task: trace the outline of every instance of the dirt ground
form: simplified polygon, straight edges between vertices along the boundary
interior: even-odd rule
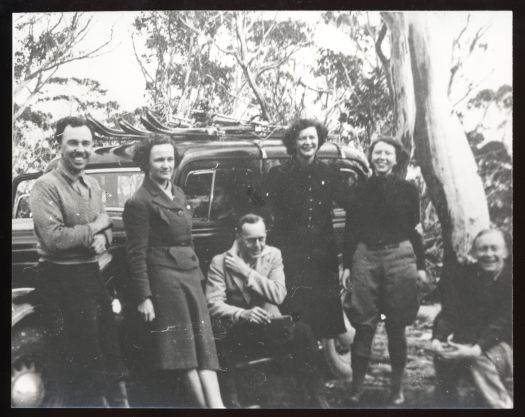
[[[434,372],[431,354],[427,351],[431,335],[432,322],[439,309],[438,305],[422,307],[415,323],[407,328],[408,354],[408,360],[405,378],[405,393],[406,403],[404,408],[435,408],[433,398]],[[307,408],[308,404],[304,402],[293,378],[280,376],[279,371],[267,368],[247,371],[240,384],[244,389],[240,399],[243,406],[257,405],[263,408]],[[383,322],[380,324],[374,340],[372,356],[368,373],[365,380],[365,391],[359,408],[386,408],[389,389],[390,366],[388,360],[387,340]],[[329,403],[334,408],[356,408],[348,403],[348,398],[351,384],[351,380],[340,380],[333,377],[327,367],[324,372],[325,378],[325,388]],[[460,384],[461,405],[469,408],[477,406],[472,387],[466,382]]]
[[[433,397],[434,373],[431,354],[427,350],[431,336],[431,327],[433,319],[439,310],[439,305],[422,307],[415,323],[407,328],[408,350],[408,360],[405,378],[405,391],[406,403],[403,408],[435,408]],[[290,409],[288,408],[309,408],[309,404],[304,399],[293,378],[286,372],[274,365],[267,364],[249,368],[238,375],[237,384],[240,402],[242,407]],[[372,357],[368,373],[365,380],[365,390],[360,408],[386,408],[389,391],[390,366],[388,360],[387,341],[383,323],[380,323],[374,340]],[[153,390],[139,390],[139,395],[132,395],[131,405],[137,407],[190,407],[189,403],[183,399],[184,395],[170,377],[163,376],[164,380],[154,377],[157,388]],[[356,408],[348,403],[351,381],[336,379],[326,367],[323,371],[327,398],[332,408]],[[460,386],[461,405],[470,408],[477,406],[471,385],[464,381]],[[143,386],[151,386],[150,382],[144,381]],[[138,391],[132,387],[132,391]]]

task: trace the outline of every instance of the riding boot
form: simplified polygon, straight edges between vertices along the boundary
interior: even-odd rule
[[[369,361],[369,357],[356,355],[352,355],[352,386],[349,400],[351,404],[356,404],[360,403],[362,394],[364,390],[364,381],[368,367]]]
[[[390,405],[397,406],[403,405],[405,401],[403,389],[402,385],[402,381],[404,373],[404,367],[392,366],[391,377],[391,392],[389,401]]]
[[[389,401],[390,405],[397,406],[403,405],[405,401],[402,384],[407,355],[407,345],[405,333],[405,326],[397,324],[387,321],[385,326],[388,338],[388,345],[391,367],[391,392]]]

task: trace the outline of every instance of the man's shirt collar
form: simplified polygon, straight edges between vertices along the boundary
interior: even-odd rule
[[[63,164],[63,160],[60,160],[57,165],[55,169],[70,183],[73,184],[77,181],[81,181],[82,184],[89,188],[89,184],[88,183],[85,179],[85,175],[83,170],[78,176],[74,175],[67,170]]]

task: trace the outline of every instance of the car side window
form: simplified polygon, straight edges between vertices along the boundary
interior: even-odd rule
[[[188,173],[185,184],[185,192],[187,200],[192,207],[193,211],[193,218],[198,219],[208,219],[210,210],[211,192],[215,174],[214,170],[196,170]]]
[[[188,201],[191,205],[193,209],[193,218],[205,221],[215,221],[229,223],[235,220],[237,216],[249,210],[250,202],[250,190],[252,190],[255,174],[252,170],[246,167],[235,168],[235,166],[215,169],[190,171],[187,175],[184,190]]]

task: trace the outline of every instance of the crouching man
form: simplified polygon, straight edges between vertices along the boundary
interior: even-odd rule
[[[329,408],[322,390],[323,385],[319,367],[317,345],[309,326],[301,322],[295,322],[289,316],[282,317],[278,307],[282,303],[286,295],[286,288],[280,249],[266,245],[266,227],[262,218],[254,214],[247,214],[238,221],[236,239],[231,249],[214,257],[209,268],[206,290],[208,305],[215,329],[219,349],[223,355],[227,368],[232,372],[234,363],[238,363],[249,357],[250,353],[263,351],[266,355],[281,357],[285,354],[291,354],[294,377],[305,392],[310,394],[313,406],[319,408]]]
[[[457,386],[459,378],[465,373],[470,373],[478,393],[489,408],[513,408],[513,401],[504,383],[506,378],[512,376],[513,368],[512,353],[512,285],[511,266],[507,263],[508,249],[502,232],[495,229],[488,229],[480,232],[473,241],[472,254],[477,263],[463,267],[458,275],[440,283],[442,310],[436,318],[434,324],[431,348],[435,355],[436,389],[436,398],[441,406],[449,407],[457,404],[458,397]]]

